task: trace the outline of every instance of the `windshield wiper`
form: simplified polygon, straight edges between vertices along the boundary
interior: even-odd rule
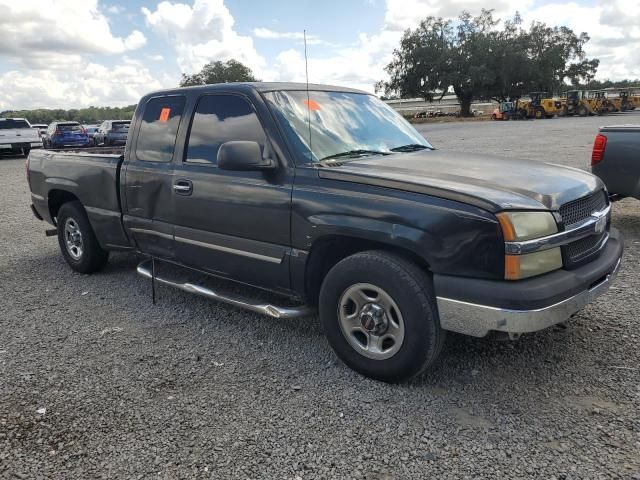
[[[389,152],[374,150],[358,149],[354,149],[356,150],[352,150],[334,154],[324,157],[320,161],[338,158],[351,157],[357,157],[367,155],[387,155],[391,153]]]
[[[431,149],[430,147],[422,144],[409,144],[405,145],[396,147],[389,149],[393,152],[411,152],[426,149]]]

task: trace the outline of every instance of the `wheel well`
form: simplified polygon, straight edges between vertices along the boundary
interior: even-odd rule
[[[69,202],[74,201],[78,201],[78,198],[73,194],[67,191],[63,190],[50,190],[48,198],[48,203],[51,219],[57,217],[59,210],[63,204]]]
[[[305,271],[305,294],[307,302],[312,305],[317,305],[320,289],[325,277],[332,267],[345,258],[356,253],[372,250],[381,250],[400,255],[410,260],[426,272],[430,271],[428,263],[422,258],[410,250],[379,242],[354,237],[342,236],[331,236],[318,239],[311,248]]]

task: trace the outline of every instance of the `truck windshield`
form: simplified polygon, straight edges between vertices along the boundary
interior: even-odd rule
[[[0,119],[0,130],[13,129],[27,129],[31,127],[26,120],[16,119]]]
[[[290,140],[301,150],[308,160],[316,162],[324,159],[357,157],[376,154],[383,155],[399,151],[411,151],[433,147],[405,120],[396,112],[373,95],[346,92],[310,91],[308,96],[306,91],[274,91],[265,94],[267,101],[283,126]]]

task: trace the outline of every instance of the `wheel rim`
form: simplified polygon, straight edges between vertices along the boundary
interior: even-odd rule
[[[83,243],[81,231],[76,221],[72,218],[67,218],[64,227],[64,237],[67,250],[69,254],[74,260],[78,260],[82,257],[83,251]]]
[[[382,360],[390,358],[398,352],[402,345],[405,333],[404,322],[400,310],[395,302],[389,294],[379,287],[366,283],[359,283],[351,286],[344,291],[339,300],[338,311],[338,317],[342,333],[352,348],[365,357],[377,360]]]

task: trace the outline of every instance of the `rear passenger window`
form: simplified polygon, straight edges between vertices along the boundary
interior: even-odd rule
[[[136,146],[136,156],[138,160],[160,162],[170,162],[173,156],[178,128],[186,99],[182,96],[154,97],[146,104]]]
[[[191,163],[210,164],[216,164],[218,150],[221,144],[228,141],[256,141],[263,150],[265,142],[265,133],[251,104],[241,96],[233,95],[216,94],[202,97],[199,101],[193,118],[184,161]]]

